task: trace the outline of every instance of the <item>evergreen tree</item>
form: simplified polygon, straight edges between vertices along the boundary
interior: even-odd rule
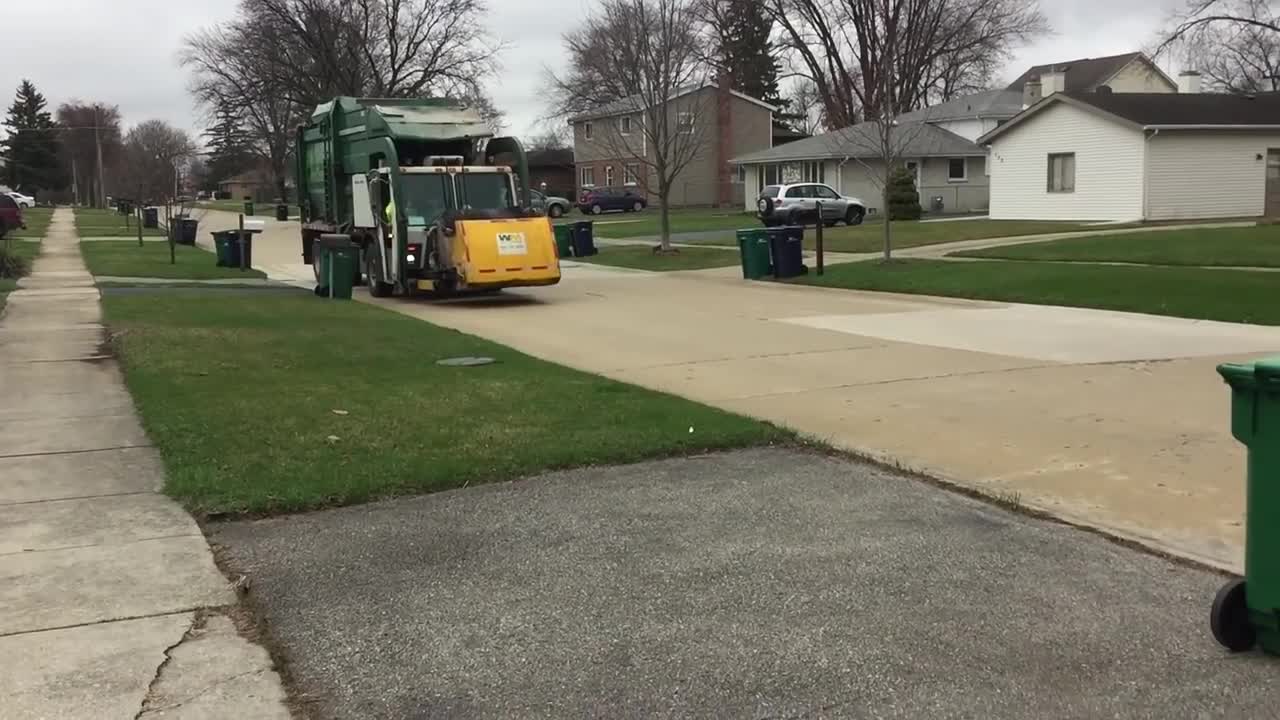
[[[13,188],[30,193],[41,190],[61,188],[64,184],[58,156],[59,146],[56,129],[51,113],[45,109],[47,103],[45,98],[29,80],[23,80],[19,86],[14,100],[3,123],[8,136],[0,145],[6,164],[4,181]]]
[[[232,177],[243,172],[252,165],[252,152],[238,109],[228,104],[222,104],[216,110],[213,123],[204,134],[208,148],[207,172],[209,181],[214,184]]]
[[[890,179],[890,183],[885,193],[889,220],[919,220],[922,214],[919,194],[915,185],[915,175],[905,168],[898,168],[893,173]]]
[[[714,0],[713,23],[717,30],[720,66],[729,73],[735,90],[778,107],[786,106],[786,102],[780,94],[778,81],[779,65],[774,56],[774,47],[770,40],[773,23],[759,0]]]

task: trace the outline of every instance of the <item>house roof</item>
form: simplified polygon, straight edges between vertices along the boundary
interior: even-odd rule
[[[1012,120],[978,139],[978,143],[986,143],[1019,125],[1027,119],[1058,103],[1067,103],[1139,129],[1280,129],[1280,92],[1262,93],[1254,95],[1143,93],[1095,93],[1067,92],[1053,94],[1027,109]]]
[[[809,160],[842,159],[848,157],[874,158],[880,156],[876,123],[868,122],[733,158],[730,162],[736,164],[753,164]],[[911,157],[942,157],[985,156],[986,150],[965,138],[923,121],[898,122],[891,132],[892,142],[902,147],[901,155]]]
[[[642,94],[635,94],[606,104],[592,111],[575,115],[569,119],[571,124],[585,121],[638,112],[646,108]],[[678,89],[673,93],[667,102],[673,101],[706,88],[716,88],[716,82],[706,81],[702,83],[685,86]],[[761,100],[732,89],[731,94],[735,97],[775,112],[777,108]]]
[[[984,91],[956,98],[952,100],[903,114],[898,120],[919,120],[931,122],[979,118],[1005,118],[1012,117],[1022,111],[1022,95],[1020,91],[998,89]]]
[[[567,148],[552,148],[554,149],[530,150],[527,154],[527,162],[530,167],[538,167],[561,166],[572,167],[575,163],[574,150]]]
[[[1144,56],[1140,51],[1124,54],[1095,58],[1086,58],[1035,66],[1031,67],[1009,85],[1006,90],[1021,92],[1025,83],[1032,79],[1037,79],[1045,73],[1057,70],[1063,71],[1065,75],[1065,91],[1092,91],[1115,75],[1133,60]]]

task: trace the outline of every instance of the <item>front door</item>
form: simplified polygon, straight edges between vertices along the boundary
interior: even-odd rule
[[[1265,215],[1272,217],[1280,217],[1280,148],[1268,149],[1265,188]]]

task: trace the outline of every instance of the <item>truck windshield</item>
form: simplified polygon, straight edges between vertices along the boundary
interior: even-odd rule
[[[409,226],[424,226],[433,224],[449,207],[449,177],[444,174],[402,174],[400,186],[404,197],[400,200],[401,210]]]
[[[457,176],[460,206],[473,209],[501,209],[513,207],[515,203],[512,198],[510,177],[504,173],[465,173]]]

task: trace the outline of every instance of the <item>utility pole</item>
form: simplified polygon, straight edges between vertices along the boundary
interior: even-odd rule
[[[94,133],[97,171],[98,195],[98,207],[102,208],[106,208],[104,177],[102,154],[102,148],[99,129],[100,121],[98,108],[95,104],[94,109],[95,116],[94,121]]]

